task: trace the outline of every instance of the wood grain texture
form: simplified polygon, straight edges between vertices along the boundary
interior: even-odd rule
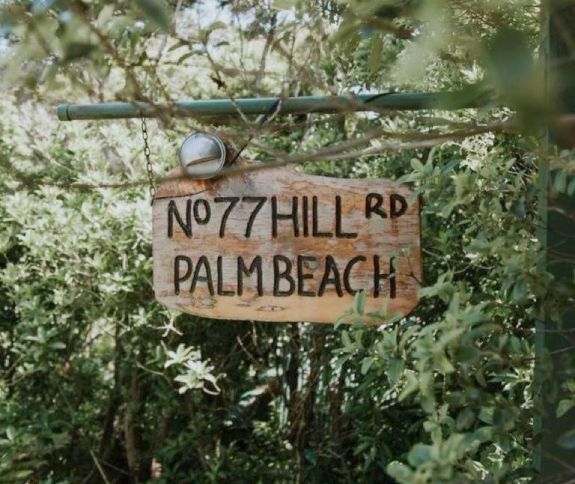
[[[389,312],[399,311],[407,315],[417,303],[422,271],[421,267],[419,202],[406,187],[384,179],[341,179],[307,175],[284,169],[249,172],[209,181],[182,178],[164,181],[159,187],[153,209],[154,290],[157,300],[166,305],[191,314],[214,318],[244,320],[334,322],[353,302],[355,289],[366,290],[366,312],[380,310],[385,303]],[[261,260],[261,281],[256,264],[251,275],[238,270],[238,257],[247,268],[259,256]],[[315,232],[313,202],[314,196],[317,202]],[[222,219],[227,209],[229,213],[222,233]],[[253,214],[253,224],[248,232],[248,221]],[[276,215],[275,222],[277,233],[274,238],[274,206]],[[289,277],[285,275],[288,260],[290,264]],[[375,280],[376,273],[389,274],[381,277]],[[394,207],[396,214],[405,209],[399,216],[392,217]],[[261,204],[260,210],[254,215],[255,207]],[[242,286],[242,294],[238,296],[238,286]],[[375,271],[376,258],[380,271]],[[403,208],[401,198],[408,203]]]

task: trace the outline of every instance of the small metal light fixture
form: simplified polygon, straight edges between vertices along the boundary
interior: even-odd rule
[[[226,165],[227,155],[226,145],[218,136],[202,132],[196,132],[187,137],[180,147],[179,156],[181,165],[188,175],[197,179],[207,179],[215,177]]]

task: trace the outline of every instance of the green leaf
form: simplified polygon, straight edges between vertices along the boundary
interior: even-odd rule
[[[362,315],[364,314],[365,301],[366,297],[366,292],[363,290],[359,290],[361,291],[357,292],[354,298],[353,306],[353,310],[355,314]]]
[[[332,42],[337,44],[347,52],[350,53],[355,49],[356,49],[361,39],[360,31],[356,22],[344,19],[339,28],[332,37]]]
[[[431,414],[435,409],[435,400],[433,396],[431,395],[425,395],[420,398],[420,404],[422,408],[426,413]]]
[[[434,354],[433,361],[436,369],[442,373],[447,374],[451,373],[456,370],[447,357],[443,352],[438,352]]]
[[[482,407],[480,411],[478,416],[479,420],[488,424],[492,424],[493,422],[494,408],[492,407]]]
[[[371,43],[371,49],[368,60],[368,65],[370,73],[375,74],[380,70],[383,60],[383,40],[381,35],[376,35],[372,36]]]
[[[413,471],[403,463],[397,461],[393,461],[387,466],[386,471],[391,477],[400,483],[409,483],[413,482]]]
[[[113,17],[115,9],[115,5],[111,4],[103,6],[98,16],[96,21],[96,25],[100,28],[105,28],[109,23]]]
[[[169,31],[171,27],[171,15],[169,11],[168,6],[163,0],[136,0],[136,3],[139,8],[149,20],[165,32]]]
[[[525,198],[526,197],[522,196],[512,205],[511,210],[517,217],[521,218],[525,218],[526,216]]]
[[[554,174],[553,187],[554,192],[558,193],[562,193],[566,192],[567,188],[567,173],[563,170],[559,170]]]
[[[574,429],[565,433],[558,439],[557,444],[561,447],[572,450],[575,449],[575,429]]]
[[[408,455],[408,461],[410,465],[414,467],[418,467],[431,459],[431,446],[417,443],[409,452]]]
[[[206,42],[208,41],[211,34],[215,31],[221,29],[225,29],[227,26],[227,24],[221,21],[215,21],[211,23],[211,24],[201,31],[201,38]]]
[[[417,377],[415,372],[411,370],[406,370],[405,374],[407,381],[402,391],[398,397],[399,401],[402,401],[417,390],[419,386],[419,381]]]
[[[349,333],[348,331],[343,331],[341,335],[342,341],[346,349],[349,350],[353,347],[353,344],[350,338]]]
[[[471,363],[475,361],[479,357],[480,353],[478,349],[470,342],[461,342],[458,346],[454,348],[453,353],[456,360],[462,363]]]
[[[564,399],[559,402],[559,403],[556,410],[556,414],[557,418],[561,417],[574,407],[575,407],[575,400],[568,399]]]
[[[494,428],[491,426],[484,426],[479,428],[473,432],[473,439],[477,440],[481,442],[485,442],[493,439],[494,432]]]
[[[86,57],[95,50],[96,46],[92,44],[88,43],[80,42],[71,42],[64,45],[64,60],[69,62],[80,59]]]
[[[305,449],[304,451],[304,455],[307,461],[311,463],[313,467],[317,465],[317,455],[313,450],[309,449]]]
[[[176,64],[181,64],[187,59],[195,55],[195,53],[191,51],[189,51],[180,56],[176,61]]]
[[[424,170],[424,166],[417,158],[413,158],[410,160],[410,164],[413,170],[417,172],[423,172]]]
[[[367,357],[363,359],[361,367],[361,374],[363,375],[367,374],[367,373],[373,364],[374,362],[374,358],[372,357]]]
[[[485,65],[489,80],[501,96],[505,98],[507,104],[517,109],[522,114],[529,114],[532,118],[545,109],[546,101],[544,95],[542,71],[534,61],[533,50],[530,44],[529,38],[525,31],[503,26],[492,39],[489,46],[486,50]]]
[[[513,288],[512,296],[516,301],[521,302],[525,300],[527,293],[528,286],[525,278],[520,278],[515,284]]]
[[[394,358],[389,361],[388,374],[388,378],[391,384],[394,385],[398,382],[403,372],[404,367],[404,363],[402,359]]]
[[[475,414],[471,408],[467,407],[462,410],[458,415],[456,421],[456,426],[458,431],[466,430],[470,428],[475,420]]]

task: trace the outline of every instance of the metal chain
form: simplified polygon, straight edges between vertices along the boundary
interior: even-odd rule
[[[151,199],[151,204],[153,204],[156,195],[155,180],[151,158],[151,153],[148,142],[148,135],[147,126],[144,116],[141,119],[141,126],[142,136],[144,143],[144,153],[146,160],[146,167],[147,175],[149,183],[149,192]]]

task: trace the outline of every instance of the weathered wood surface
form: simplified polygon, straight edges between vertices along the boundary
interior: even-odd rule
[[[408,188],[383,179],[352,180],[307,175],[284,169],[243,173],[210,181],[183,178],[164,181],[159,187],[153,209],[154,290],[157,300],[168,306],[193,314],[213,318],[248,320],[334,322],[353,302],[355,290],[366,290],[366,312],[378,311],[387,303],[387,311],[409,313],[417,303],[421,270],[419,204]]]

